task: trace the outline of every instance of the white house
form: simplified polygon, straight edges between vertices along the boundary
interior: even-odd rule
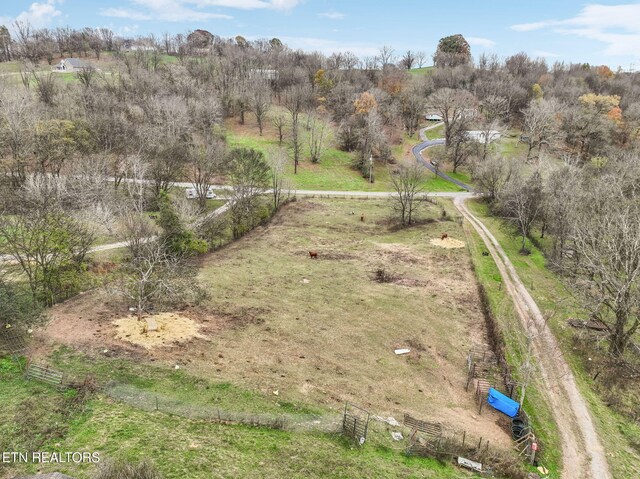
[[[94,70],[94,66],[85,61],[78,58],[69,58],[63,59],[55,66],[53,71],[58,72],[78,72],[85,71]]]
[[[490,143],[499,139],[501,136],[499,132],[494,130],[487,131],[489,132],[481,131],[467,131],[466,133],[468,140],[475,141],[479,143],[485,143],[486,139],[486,135],[488,135],[488,142]]]
[[[443,117],[437,114],[430,114],[425,116],[425,119],[428,121],[440,122],[443,121]]]

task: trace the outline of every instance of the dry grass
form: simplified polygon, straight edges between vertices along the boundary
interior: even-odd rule
[[[175,343],[180,343],[195,338],[204,337],[200,332],[200,326],[189,318],[179,315],[171,313],[156,314],[151,317],[155,322],[157,326],[157,330],[153,331],[148,331],[146,317],[140,321],[134,316],[128,316],[114,321],[117,330],[116,337],[121,340],[150,349],[159,347],[170,346]]]
[[[436,246],[447,249],[454,249],[466,247],[464,242],[450,237],[439,239],[441,238],[434,238],[430,240],[430,243]]]
[[[445,229],[452,237],[463,237],[461,226],[452,221],[441,222],[439,206],[421,212],[422,223],[401,230],[389,221],[389,205],[385,201],[333,200],[308,199],[287,205],[268,226],[260,227],[238,241],[203,258],[198,281],[211,293],[205,305],[178,312],[197,323],[205,339],[193,338],[169,347],[148,349],[118,339],[113,320],[124,316],[123,305],[118,306],[96,293],[88,293],[53,309],[53,320],[42,335],[42,345],[52,342],[67,344],[92,355],[101,355],[104,348],[112,355],[173,367],[178,362],[185,374],[223,382],[270,397],[276,390],[280,401],[318,405],[323,409],[341,409],[348,400],[381,415],[401,418],[404,411],[421,419],[439,421],[497,445],[511,448],[510,438],[498,423],[499,414],[486,407],[480,417],[472,393],[463,391],[466,380],[466,354],[473,344],[487,344],[477,285],[466,248],[446,249],[429,243]],[[375,275],[382,268],[391,280],[379,283]],[[410,354],[394,355],[395,348],[410,348]],[[318,251],[318,259],[310,259],[308,251]]]
[[[269,224],[235,243],[205,259],[200,278],[214,294],[209,306],[213,314],[234,317],[241,326],[220,331],[191,366],[202,375],[216,374],[266,392],[276,390],[286,399],[310,401],[338,408],[346,399],[383,414],[400,415],[402,411],[464,427],[479,435],[490,435],[495,443],[508,444],[508,438],[495,423],[496,419],[490,411],[477,418],[471,394],[464,392],[466,353],[472,344],[486,341],[477,289],[466,250],[446,250],[429,244],[429,240],[440,233],[443,224],[433,222],[393,232],[387,217],[389,209],[385,202],[329,201],[311,200],[292,204]],[[383,267],[395,280],[384,284],[375,280],[375,271]],[[411,347],[412,353],[403,357],[392,354],[396,347]],[[462,235],[461,226],[447,221],[447,230]],[[440,211],[435,208],[422,214],[435,219]],[[308,258],[308,251],[318,251],[318,260]],[[359,222],[363,213],[367,221]]]

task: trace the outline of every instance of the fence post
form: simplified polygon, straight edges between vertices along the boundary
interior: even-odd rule
[[[348,403],[345,403],[345,406],[343,418],[343,432],[346,428],[346,423],[347,413],[347,409]]]

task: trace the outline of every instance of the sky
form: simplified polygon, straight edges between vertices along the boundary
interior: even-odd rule
[[[592,3],[570,0],[539,0],[533,1],[503,0],[459,0],[455,2],[424,0],[119,0],[0,0],[0,24],[8,25],[17,20],[28,21],[35,27],[108,27],[121,36],[134,37],[139,35],[186,32],[199,28],[223,37],[243,36],[248,39],[278,37],[291,48],[330,53],[337,51],[351,51],[361,57],[375,55],[381,46],[390,45],[398,55],[409,49],[433,54],[441,36],[462,33],[470,44],[474,58],[483,53],[495,53],[501,58],[523,51],[533,57],[544,57],[551,63],[558,61],[609,65],[613,68],[640,69],[640,1],[602,0]]]

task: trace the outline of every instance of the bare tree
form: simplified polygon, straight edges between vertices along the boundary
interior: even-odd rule
[[[296,174],[300,159],[302,150],[302,145],[299,128],[299,116],[310,100],[310,89],[306,86],[296,85],[288,89],[284,92],[283,99],[284,105],[288,112],[290,117],[291,137],[291,149],[294,162],[294,174]]]
[[[415,53],[410,50],[407,50],[403,55],[400,60],[399,64],[408,70],[409,70],[414,67],[413,66],[416,61],[416,58]]]
[[[537,170],[528,179],[520,175],[512,175],[507,187],[500,196],[499,205],[500,211],[504,218],[512,224],[518,236],[520,236],[522,242],[520,252],[522,254],[529,254],[526,245],[526,240],[529,235],[534,224],[541,214],[543,210],[542,179],[540,174]]]
[[[539,156],[543,146],[550,145],[559,138],[560,130],[558,115],[561,106],[554,100],[550,100],[540,99],[531,101],[527,109],[524,110],[524,123],[523,132],[528,145],[527,160],[532,158],[534,150],[537,150]]]
[[[391,46],[385,45],[379,49],[379,54],[378,56],[380,60],[381,66],[384,67],[385,65],[394,63],[394,58],[395,58],[394,54],[395,50]]]
[[[31,72],[35,83],[37,96],[46,106],[54,106],[57,93],[57,88],[53,73],[50,72],[46,74]]]
[[[546,227],[552,235],[552,257],[561,263],[565,254],[565,249],[573,228],[577,226],[575,219],[575,213],[578,208],[577,202],[579,197],[581,176],[579,171],[576,167],[569,165],[563,165],[550,171],[545,181],[544,188],[544,222],[542,236]]]
[[[270,107],[270,93],[267,85],[263,83],[259,83],[253,87],[251,106],[259,128],[260,137],[263,133],[264,123],[267,117]]]
[[[214,177],[222,172],[223,166],[223,161],[226,155],[226,147],[221,141],[215,140],[211,140],[202,145],[191,145],[189,157],[190,156],[188,168],[189,174],[189,179],[194,186],[201,210],[206,206],[207,194],[212,184]]]
[[[285,130],[287,120],[285,114],[281,110],[277,110],[271,117],[272,124],[276,129],[278,133],[278,145],[281,146],[284,138],[284,128]]]
[[[158,230],[145,212],[147,201],[146,195],[147,191],[146,174],[147,166],[138,155],[127,158],[126,162],[124,184],[126,188],[126,194],[119,205],[119,214],[120,218],[118,234],[121,240],[126,242],[130,257],[134,258],[141,254],[142,248],[145,243],[157,235]]]
[[[489,153],[489,146],[495,141],[503,135],[505,129],[503,121],[509,113],[508,100],[504,97],[493,95],[489,95],[484,98],[480,104],[480,109],[479,128],[482,133],[481,142],[480,156],[483,161]]]
[[[192,276],[182,258],[168,253],[166,246],[161,240],[153,238],[141,245],[136,256],[125,263],[121,271],[121,275],[116,282],[108,286],[110,290],[126,300],[132,301],[135,306],[137,319],[141,321],[145,313],[149,313],[160,305],[169,305],[179,302],[183,302],[193,297],[198,300],[203,293],[194,283]]]
[[[310,156],[312,163],[319,163],[326,148],[329,138],[328,138],[330,131],[330,126],[325,118],[315,113],[309,113],[310,125],[307,136]]]
[[[148,174],[153,183],[156,196],[162,191],[169,191],[173,182],[177,180],[185,167],[188,157],[188,137],[191,127],[187,105],[177,96],[158,98],[146,105],[148,122],[143,129],[143,152],[150,165]]]
[[[271,192],[273,199],[273,208],[276,212],[280,207],[283,200],[283,196],[287,198],[290,196],[290,188],[284,175],[286,167],[287,157],[286,151],[281,148],[271,150],[268,154],[267,159],[270,167],[271,179]]]
[[[514,166],[512,161],[499,156],[490,156],[481,161],[476,162],[473,169],[473,179],[479,190],[485,193],[490,202],[494,202],[498,198],[500,193],[508,183],[514,171]]]
[[[581,292],[587,305],[594,314],[610,326],[610,353],[617,357],[623,356],[628,343],[640,326],[640,206],[637,197],[631,197],[627,194],[628,188],[624,181],[613,176],[605,175],[580,198],[576,221],[576,227],[572,229],[570,236],[578,258],[577,266],[572,266],[569,270],[576,282],[577,290]]]
[[[436,110],[442,118],[445,126],[445,140],[447,148],[452,144],[453,136],[466,128],[467,123],[475,117],[476,113],[476,98],[469,91],[447,88],[441,88],[427,98],[427,104]]]
[[[412,137],[418,128],[420,120],[424,112],[425,102],[423,97],[416,90],[411,90],[400,95],[401,109],[401,116],[408,135]]]
[[[10,159],[8,167],[13,186],[18,186],[25,181],[27,174],[27,158],[30,152],[33,138],[31,127],[37,112],[28,92],[24,92],[20,95],[13,95],[8,92],[3,92],[0,101],[2,108],[0,108],[0,147],[9,153]]]
[[[391,198],[392,209],[397,215],[402,225],[407,226],[414,222],[415,218],[415,213],[424,201],[423,189],[424,181],[424,170],[416,164],[408,168],[402,168],[398,171],[391,174],[392,187],[395,194]]]
[[[418,66],[418,68],[423,68],[425,62],[427,57],[426,53],[423,51],[419,51],[415,52],[415,61]]]

